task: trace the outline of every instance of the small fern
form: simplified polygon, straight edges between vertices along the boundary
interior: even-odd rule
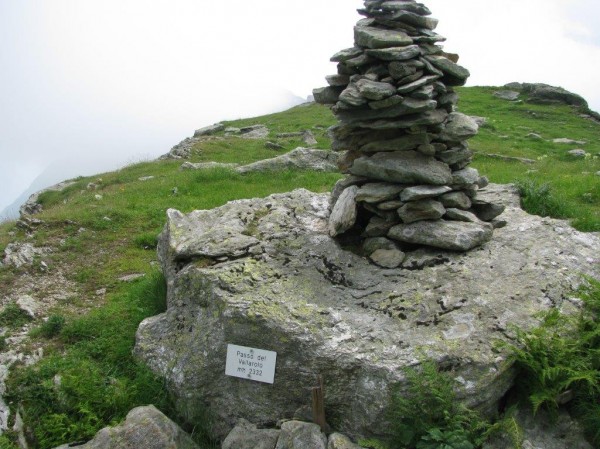
[[[585,428],[590,441],[600,448],[600,378],[600,282],[590,279],[587,287],[580,293],[585,305],[578,316],[565,316],[555,309],[548,312],[538,328],[528,332],[516,330],[516,344],[509,345],[520,374],[517,379],[517,385],[532,405],[534,413],[543,407],[556,417],[559,406],[559,398],[567,391],[572,392],[575,399],[573,409]]]
[[[381,440],[375,439],[362,439],[358,440],[358,445],[363,448],[370,449],[390,449],[390,448],[389,444]]]
[[[459,434],[461,442],[468,442],[472,447],[479,446],[485,441],[490,424],[473,411],[461,404],[456,398],[454,390],[455,382],[450,373],[440,371],[434,362],[427,361],[422,363],[420,367],[406,369],[405,373],[408,385],[405,391],[398,388],[393,392],[391,405],[388,416],[391,423],[393,436],[392,443],[393,447],[414,447],[418,445],[434,444],[436,438],[447,439],[446,443],[459,445],[450,447],[464,447],[457,444]]]

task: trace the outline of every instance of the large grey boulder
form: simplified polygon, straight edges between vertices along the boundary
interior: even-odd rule
[[[247,139],[259,139],[266,138],[269,134],[269,130],[266,126],[261,124],[256,124],[258,125],[253,125],[246,127],[240,129],[240,137]]]
[[[299,147],[288,153],[269,159],[262,160],[254,163],[239,167],[235,169],[238,173],[242,173],[296,169],[323,171],[338,171],[337,162],[340,155],[337,153],[325,150],[321,150],[304,148]]]
[[[329,436],[327,449],[360,449],[362,446],[355,444],[346,436],[342,434],[338,433],[334,433]]]
[[[100,430],[92,440],[84,444],[63,445],[55,449],[67,449],[74,447],[82,449],[201,449],[194,442],[189,435],[179,428],[176,424],[154,407],[150,405],[136,408],[130,411],[123,423],[115,427],[108,427]]]
[[[194,151],[194,146],[199,143],[206,139],[211,138],[207,135],[201,135],[197,137],[187,137],[177,144],[173,146],[169,152],[159,157],[159,160],[164,160],[173,159],[177,160],[184,159],[191,157]]]
[[[216,417],[214,432],[224,437],[242,417],[262,425],[293,417],[296,410],[311,404],[311,389],[318,374],[324,378],[326,414],[335,417],[336,429],[353,436],[385,435],[389,430],[385,415],[392,387],[405,381],[401,370],[428,358],[449,369],[461,384],[458,398],[473,407],[491,410],[512,385],[514,372],[510,359],[498,343],[510,337],[514,326],[527,330],[539,324],[539,313],[558,306],[565,314],[576,311],[578,302],[569,299],[585,275],[600,278],[600,239],[596,235],[577,232],[564,221],[528,215],[520,209],[518,195],[513,187],[491,184],[477,195],[480,200],[504,204],[506,227],[496,230],[492,239],[468,253],[423,248],[406,254],[406,268],[383,269],[345,248],[328,235],[329,196],[301,190],[260,199],[236,201],[210,211],[199,211],[186,215],[170,210],[167,225],[160,238],[159,259],[168,280],[168,311],[143,321],[137,331],[135,354],[165,380],[179,410],[192,424],[202,421],[207,406]],[[228,343],[277,352],[274,384],[267,384],[224,375]],[[218,230],[228,225],[229,236]]]
[[[588,105],[585,99],[579,95],[568,91],[560,87],[540,85],[536,85],[531,91],[528,101],[531,103],[542,104],[565,104],[587,108]]]

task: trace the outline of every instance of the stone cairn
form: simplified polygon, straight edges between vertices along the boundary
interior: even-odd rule
[[[467,167],[473,157],[466,141],[477,133],[478,125],[472,118],[456,111],[458,96],[452,87],[464,85],[469,75],[468,70],[457,64],[458,55],[445,53],[439,43],[446,39],[433,31],[438,24],[426,6],[413,0],[366,0],[364,9],[357,10],[366,18],[360,20],[354,28],[355,46],[338,52],[330,60],[338,63],[338,74],[326,77],[329,86],[313,90],[315,102],[330,105],[340,123],[329,129],[333,150],[346,153],[340,158],[339,168],[348,175],[337,183],[332,194],[332,209],[329,225],[330,236],[360,234],[363,252],[379,265],[394,268],[402,264],[406,250],[427,246],[448,250],[467,251],[489,240],[503,207],[477,199],[477,189],[487,186],[487,179],[480,176],[476,169]]]

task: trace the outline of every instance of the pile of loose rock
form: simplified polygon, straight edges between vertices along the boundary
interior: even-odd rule
[[[385,257],[384,265],[395,267],[402,262],[403,250],[420,244],[450,250],[467,251],[490,240],[494,226],[492,221],[503,211],[503,207],[478,200],[475,193],[488,183],[475,169],[468,167],[473,155],[466,141],[477,133],[478,126],[470,117],[455,111],[458,98],[452,87],[464,85],[469,75],[469,71],[457,64],[458,55],[445,53],[437,43],[446,40],[433,31],[439,21],[431,18],[428,7],[411,0],[367,0],[359,13],[367,17],[358,22],[354,30],[356,46],[339,52],[330,59],[338,64],[338,74],[326,77],[330,86],[313,90],[315,99],[318,103],[333,105],[332,109],[340,123],[330,129],[333,150],[346,152],[339,165],[348,176],[337,184],[333,193],[333,208],[328,229],[332,236],[358,231],[363,238],[378,237],[376,241],[369,239],[363,247],[370,257],[376,250]]]

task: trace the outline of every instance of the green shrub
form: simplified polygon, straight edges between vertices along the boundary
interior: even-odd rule
[[[358,445],[363,448],[370,449],[390,449],[390,445],[385,442],[377,439],[359,439],[358,441]]]
[[[467,444],[478,446],[487,438],[490,425],[475,412],[467,408],[457,400],[453,389],[455,382],[450,373],[440,371],[435,363],[428,361],[421,364],[420,368],[412,368],[405,370],[408,385],[406,391],[397,389],[393,392],[388,417],[391,424],[392,436],[392,447],[414,447],[420,444],[422,448],[432,447],[437,438],[456,445],[448,448],[468,448]]]
[[[429,430],[416,445],[416,449],[474,449],[474,445],[469,440],[469,436],[465,430],[459,427],[455,429],[447,429],[443,430],[436,428]]]
[[[18,446],[12,442],[10,440],[7,435],[0,435],[0,449],[18,449]]]

